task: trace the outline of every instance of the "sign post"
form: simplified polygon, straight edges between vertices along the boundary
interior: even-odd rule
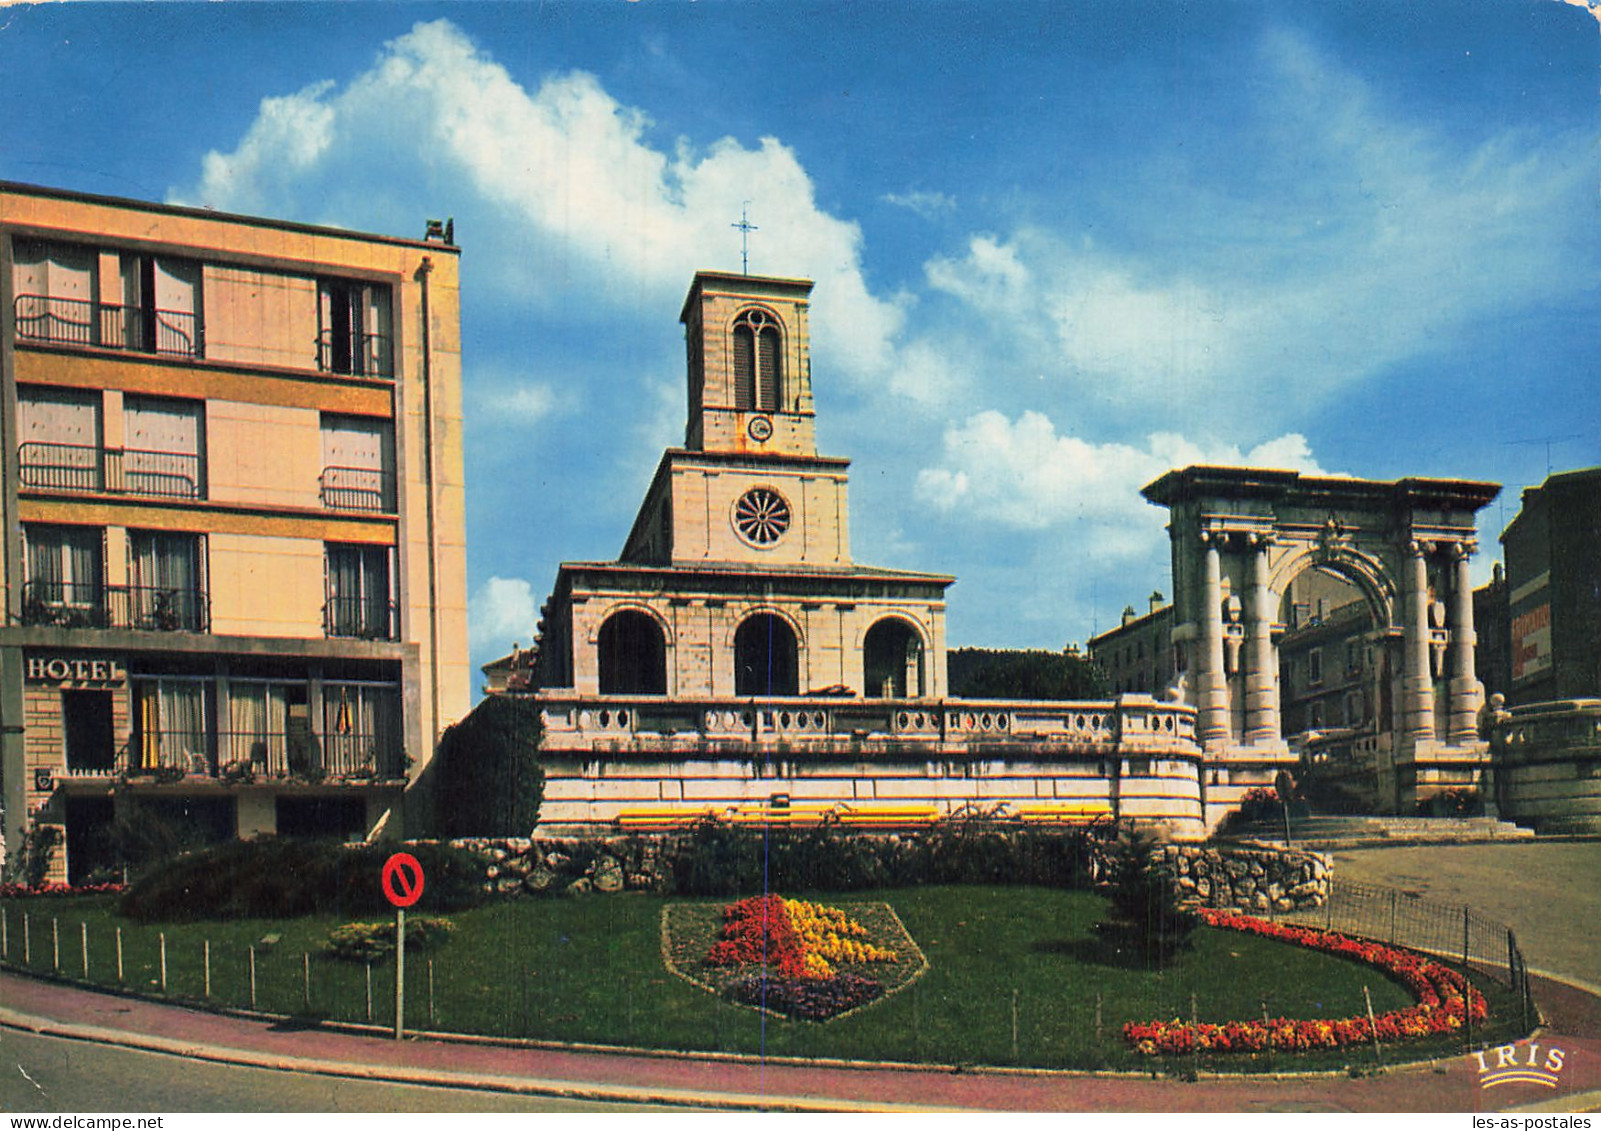
[[[424,888],[424,875],[420,863],[409,853],[399,852],[392,855],[384,864],[381,875],[381,884],[384,895],[396,910],[395,1040],[403,1040],[404,1026],[405,910],[419,900]]]

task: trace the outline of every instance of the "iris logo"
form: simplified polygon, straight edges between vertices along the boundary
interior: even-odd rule
[[[1473,1053],[1472,1057],[1476,1060],[1479,1085],[1486,1089],[1504,1084],[1527,1083],[1556,1088],[1565,1058],[1565,1050],[1554,1046],[1547,1049],[1542,1060],[1539,1045],[1533,1042],[1522,1048],[1516,1045],[1505,1045]],[[1493,1067],[1489,1061],[1490,1056],[1494,1058]]]

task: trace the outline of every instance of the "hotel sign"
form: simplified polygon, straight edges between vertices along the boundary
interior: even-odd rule
[[[126,679],[126,669],[119,660],[108,658],[92,658],[77,656],[59,656],[31,654],[26,658],[26,679],[31,682],[121,685]]]

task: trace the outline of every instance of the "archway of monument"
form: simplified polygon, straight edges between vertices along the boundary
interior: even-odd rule
[[[1213,764],[1265,767],[1297,759],[1283,737],[1296,720],[1280,719],[1284,696],[1278,651],[1284,640],[1285,595],[1302,575],[1354,584],[1364,599],[1354,602],[1369,635],[1381,639],[1391,678],[1378,678],[1392,699],[1367,704],[1374,717],[1390,716],[1394,759],[1418,765],[1484,748],[1476,733],[1481,691],[1474,673],[1472,589],[1467,562],[1476,549],[1476,513],[1499,493],[1499,485],[1457,480],[1406,479],[1392,482],[1304,476],[1297,472],[1196,466],[1169,473],[1144,489],[1145,498],[1169,509],[1175,600],[1173,637],[1184,655],[1188,696],[1197,709],[1196,735]],[[1407,771],[1418,784],[1436,771]],[[1342,674],[1346,660],[1343,649],[1333,663]]]

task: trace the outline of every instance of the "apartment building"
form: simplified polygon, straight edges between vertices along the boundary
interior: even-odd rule
[[[468,710],[457,249],[439,224],[413,241],[0,182],[0,376],[2,380],[5,625],[0,626],[0,763],[6,847],[14,865],[26,839],[58,841],[50,872],[77,881],[115,866],[113,825],[141,816],[205,840],[268,834],[362,837],[426,824],[426,769],[442,729]]]

